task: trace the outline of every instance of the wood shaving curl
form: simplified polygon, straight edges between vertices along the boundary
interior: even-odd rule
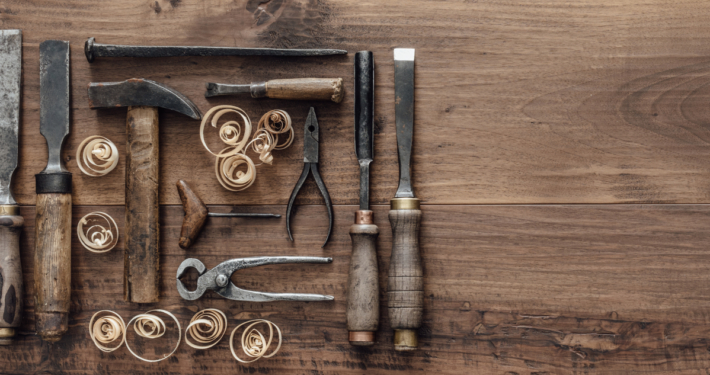
[[[95,345],[103,352],[112,352],[120,348],[125,341],[126,326],[123,320],[116,312],[108,310],[102,310],[95,313],[90,320],[89,327],[90,336]],[[110,347],[106,345],[116,341],[119,337],[121,340],[116,347]],[[110,313],[116,316],[104,316],[94,320],[100,313]]]
[[[185,342],[190,346],[196,349],[208,349],[216,345],[222,338],[225,334],[227,329],[227,317],[222,311],[212,308],[208,308],[195,314],[186,328],[186,335]],[[188,336],[192,336],[196,344],[191,343]]]
[[[262,319],[255,319],[243,323],[237,326],[232,332],[229,339],[230,345],[230,349],[234,358],[239,362],[244,363],[250,363],[262,358],[269,358],[275,355],[280,349],[282,341],[281,331],[273,322]],[[233,340],[235,333],[243,326],[247,325],[242,334],[241,341],[242,350],[245,354],[254,359],[248,360],[244,360],[238,357],[234,349]],[[274,328],[278,334],[278,344],[275,350],[271,353],[267,355],[266,353],[272,342]],[[264,324],[268,326],[269,332],[268,339],[253,326]]]
[[[126,342],[126,346],[130,353],[140,360],[151,363],[161,362],[174,354],[178,348],[182,339],[181,332],[181,327],[179,322],[175,316],[166,310],[157,309],[148,311],[146,313],[137,315],[130,320],[126,326],[129,326],[133,323],[135,323],[134,328],[136,334],[144,338],[153,339],[163,336],[166,331],[166,327],[164,321],[157,316],[150,313],[158,312],[163,313],[171,317],[176,323],[178,330],[178,338],[177,343],[173,351],[161,358],[153,360],[148,360],[137,355],[130,347],[127,340]]]
[[[116,245],[118,241],[118,228],[113,218],[104,212],[93,212],[84,216],[79,222],[77,226],[77,235],[82,245],[88,250],[95,253],[104,253],[113,249]],[[84,226],[88,226],[87,230]]]
[[[207,112],[203,118],[200,128],[200,137],[204,147],[212,154],[218,157],[227,157],[241,152],[245,147],[251,134],[252,128],[251,122],[245,111],[238,107],[226,105],[222,105],[214,107]],[[235,120],[227,121],[219,128],[219,135],[221,140],[229,146],[216,155],[207,145],[204,138],[204,132],[205,126],[212,116],[210,123],[212,127],[217,128],[217,123],[221,116],[228,113],[236,113],[242,118],[244,127],[242,130],[242,124]]]
[[[244,190],[251,186],[255,180],[256,176],[256,168],[251,158],[242,153],[238,153],[227,157],[217,157],[215,164],[216,173],[219,183],[226,189],[232,191],[239,191]],[[241,165],[246,165],[246,171],[239,169]]]
[[[271,110],[262,116],[257,126],[257,133],[261,128],[273,135],[276,145],[272,148],[275,150],[282,150],[287,148],[292,144],[294,137],[294,132],[291,119],[287,112],[280,110]],[[288,137],[280,146],[278,143],[278,135],[289,132]]]
[[[119,158],[118,151],[114,143],[105,137],[95,135],[87,138],[78,146],[76,157],[78,166],[83,173],[92,177],[99,177],[107,174],[117,167]]]

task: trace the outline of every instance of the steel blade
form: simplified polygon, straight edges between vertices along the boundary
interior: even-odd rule
[[[21,30],[0,30],[0,205],[15,205],[16,203],[11,191],[11,179],[18,162],[18,143],[21,87],[21,69],[22,35]]]
[[[374,143],[374,64],[373,53],[370,51],[362,51],[355,54],[355,65],[354,69],[355,83],[355,148],[360,168],[360,194],[359,198],[360,210],[369,210],[369,167],[374,157],[373,151]]]
[[[210,97],[228,95],[244,93],[251,93],[251,84],[231,84],[211,83],[207,83],[206,86],[207,89],[205,93],[205,97]]]
[[[398,48],[394,49],[395,69],[395,121],[398,150],[400,178],[398,188],[394,198],[415,198],[411,182],[411,155],[414,120],[414,59],[415,49]]]
[[[70,100],[69,41],[48,40],[40,43],[40,133],[45,137],[48,147],[48,164],[41,174],[54,173],[68,173],[61,156],[61,149],[70,128]]]

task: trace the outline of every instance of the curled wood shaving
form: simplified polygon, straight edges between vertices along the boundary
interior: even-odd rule
[[[222,311],[213,308],[209,308],[198,312],[194,315],[186,329],[186,335],[185,342],[190,346],[196,349],[209,349],[218,343],[222,338],[226,332],[227,328],[227,317]],[[191,343],[188,336],[192,336],[196,344]]]
[[[113,249],[116,245],[118,241],[118,228],[113,218],[104,212],[93,212],[84,216],[79,222],[77,226],[77,235],[82,245],[88,250],[95,253],[104,253]]]
[[[89,137],[82,141],[78,148],[76,157],[78,166],[83,173],[92,177],[97,177],[105,175],[115,169],[118,164],[119,156],[118,151],[114,143],[105,137],[95,135]]]
[[[280,110],[271,110],[262,116],[257,126],[257,132],[261,129],[263,129],[274,136],[274,143],[276,143],[273,148],[275,150],[282,150],[287,148],[292,144],[294,137],[294,132],[291,119],[287,112]],[[288,138],[282,144],[278,144],[279,135],[288,132]]]
[[[272,164],[273,160],[273,156],[271,152],[276,145],[275,143],[274,136],[265,129],[260,129],[255,133],[255,137],[248,143],[247,148],[251,147],[254,152],[259,154],[259,158],[263,163]]]
[[[108,310],[102,310],[95,313],[90,320],[89,327],[90,336],[95,345],[102,351],[107,353],[117,350],[125,341],[125,336],[126,326],[123,320],[116,312]],[[120,338],[121,340],[116,347],[110,347],[106,345],[116,341]],[[114,316],[104,316],[96,319],[96,316],[102,313],[108,313],[116,315]]]
[[[248,142],[249,137],[251,136],[252,126],[251,122],[245,111],[238,107],[226,105],[212,107],[204,116],[200,128],[200,136],[203,146],[212,154],[218,157],[226,157],[237,154],[243,150]],[[228,113],[236,113],[243,119],[243,129],[241,124],[237,121],[233,120],[227,121],[219,128],[219,135],[221,140],[229,146],[216,155],[207,145],[204,138],[204,130],[208,120],[213,128],[217,128],[217,124],[221,116]]]
[[[254,163],[249,157],[242,153],[238,153],[227,157],[219,157],[216,159],[215,166],[217,178],[221,185],[226,189],[232,191],[240,191],[245,189],[252,185],[256,177],[256,171]],[[242,164],[246,166],[246,172],[239,168]]]
[[[235,359],[242,363],[250,363],[262,358],[269,358],[275,355],[280,349],[282,341],[281,331],[273,322],[262,319],[255,319],[243,323],[237,326],[232,332],[230,336],[230,349]],[[240,327],[247,325],[242,334],[241,341],[242,349],[247,356],[254,359],[249,360],[243,360],[237,356],[234,348],[233,341],[234,336]],[[267,355],[266,353],[272,342],[274,328],[278,334],[278,344],[274,351]],[[253,326],[264,324],[268,326],[269,332],[268,339]]]
[[[173,351],[161,358],[153,360],[148,360],[137,355],[130,347],[128,341],[126,341],[126,346],[130,353],[140,360],[151,363],[159,362],[168,358],[174,354],[178,348],[181,341],[181,327],[179,322],[175,316],[166,310],[157,309],[155,310],[151,310],[143,314],[136,315],[128,322],[127,326],[129,326],[133,323],[135,323],[134,328],[138,335],[145,338],[152,339],[163,336],[166,331],[166,327],[164,321],[157,316],[150,313],[158,312],[163,313],[171,317],[176,323],[178,330],[178,338],[177,343]]]

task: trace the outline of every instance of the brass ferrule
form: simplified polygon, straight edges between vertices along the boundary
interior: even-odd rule
[[[0,205],[0,216],[17,215],[19,215],[19,206],[17,205]]]
[[[374,332],[370,331],[349,331],[349,339],[350,343],[354,345],[365,346],[372,345],[374,342]]]
[[[373,224],[374,220],[374,212],[370,210],[359,210],[355,212],[355,221],[354,219],[355,224]]]
[[[390,200],[390,206],[391,210],[420,210],[420,199],[416,198],[394,198]]]
[[[15,329],[13,328],[0,328],[0,338],[13,338],[15,335]]]
[[[400,351],[405,351],[416,350],[418,346],[417,333],[415,330],[394,330],[394,342],[395,350]]]

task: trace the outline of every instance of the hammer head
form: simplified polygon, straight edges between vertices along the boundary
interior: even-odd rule
[[[121,82],[90,83],[88,88],[89,108],[111,108],[118,107],[139,106],[158,107],[168,109],[185,115],[197,120],[202,119],[202,114],[194,103],[179,92],[171,88],[159,83],[150,80],[134,78]]]

